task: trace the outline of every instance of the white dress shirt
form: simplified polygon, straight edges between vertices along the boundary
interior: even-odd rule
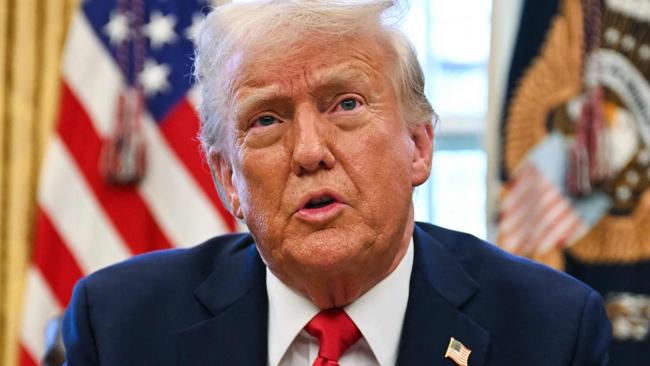
[[[344,310],[357,326],[363,337],[345,352],[339,361],[340,366],[359,365],[376,365],[387,366],[396,364],[401,333],[409,292],[409,285],[413,262],[413,242],[412,239],[405,255],[393,272],[354,302],[345,307]],[[311,366],[316,358],[319,347],[318,340],[302,329],[320,310],[310,300],[287,286],[267,269],[266,281],[269,304],[268,354],[270,366]]]

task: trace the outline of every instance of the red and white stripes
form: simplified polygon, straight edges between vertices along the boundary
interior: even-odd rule
[[[56,133],[49,146],[42,169],[38,198],[38,209],[33,264],[28,273],[21,339],[20,365],[34,365],[39,363],[45,351],[44,334],[46,323],[55,316],[60,315],[69,300],[74,283],[82,276],[108,265],[147,251],[195,244],[212,236],[237,229],[234,220],[221,205],[213,188],[208,167],[201,159],[197,137],[199,122],[193,106],[187,98],[179,103],[158,126],[149,114],[144,116],[143,125],[147,149],[146,176],[139,186],[131,188],[108,185],[101,177],[99,164],[102,142],[111,132],[114,119],[116,100],[125,81],[114,60],[99,40],[82,12],[78,12],[72,19],[63,59],[61,105]]]
[[[498,239],[501,247],[508,251],[521,255],[542,254],[557,246],[565,246],[582,233],[585,229],[584,225],[572,206],[571,201],[538,170],[533,163],[529,162],[516,171],[505,191],[500,207],[500,217]]]

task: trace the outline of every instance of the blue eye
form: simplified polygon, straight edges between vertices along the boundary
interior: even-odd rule
[[[267,126],[271,125],[277,121],[277,120],[275,117],[267,115],[257,118],[256,122],[261,126]]]
[[[339,104],[339,105],[343,110],[348,111],[355,109],[357,107],[358,103],[355,99],[351,98],[349,98],[342,100]]]

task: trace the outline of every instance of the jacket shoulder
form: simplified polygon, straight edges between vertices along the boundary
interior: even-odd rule
[[[219,263],[245,249],[254,242],[249,234],[229,234],[215,237],[193,247],[170,249],[151,252],[135,256],[127,260],[108,266],[89,275],[82,280],[89,291],[96,290],[106,294],[119,296],[119,294],[145,296],[149,293],[163,292],[167,289],[185,287],[189,290],[192,286],[196,286],[210,274]]]
[[[186,248],[178,248],[159,250],[146,253],[134,256],[128,259],[103,268],[91,274],[89,278],[126,274],[137,274],[141,272],[154,271],[159,275],[161,270],[170,270],[179,266],[183,267],[188,264],[196,264],[200,267],[204,265],[211,266],[217,263],[221,260],[233,255],[242,250],[252,243],[252,237],[248,234],[238,234],[227,234],[211,238],[202,243]]]
[[[441,243],[454,257],[461,264],[463,268],[480,286],[497,287],[514,295],[520,291],[547,295],[554,289],[557,293],[566,292],[573,297],[579,297],[586,298],[592,290],[589,286],[563,272],[558,271],[547,266],[522,257],[516,256],[506,252],[495,245],[480,239],[472,235],[428,224],[418,223],[418,226],[433,238]]]
[[[232,234],[217,237],[191,248],[166,250],[140,255],[100,270],[79,281],[75,287],[73,296],[65,314],[62,331],[68,359],[71,365],[80,364],[166,364],[174,357],[172,341],[180,331],[208,318],[211,314],[195,296],[196,290],[214,270],[228,266],[229,260],[252,248],[252,237],[245,234]]]
[[[607,361],[606,351],[611,338],[611,331],[601,296],[587,285],[566,274],[524,258],[509,254],[494,245],[467,234],[425,224],[417,225],[447,250],[478,286],[478,290],[463,306],[463,312],[490,333],[490,359],[493,364],[557,365],[561,364],[580,365],[600,365]]]

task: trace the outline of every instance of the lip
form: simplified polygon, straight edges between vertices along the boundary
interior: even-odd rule
[[[338,216],[345,207],[345,203],[339,195],[329,190],[319,190],[308,194],[302,198],[298,207],[295,213],[297,217],[304,221],[315,223],[320,223],[329,221]],[[334,199],[334,202],[326,206],[317,208],[308,208],[306,207],[309,201],[322,196],[328,196]]]

